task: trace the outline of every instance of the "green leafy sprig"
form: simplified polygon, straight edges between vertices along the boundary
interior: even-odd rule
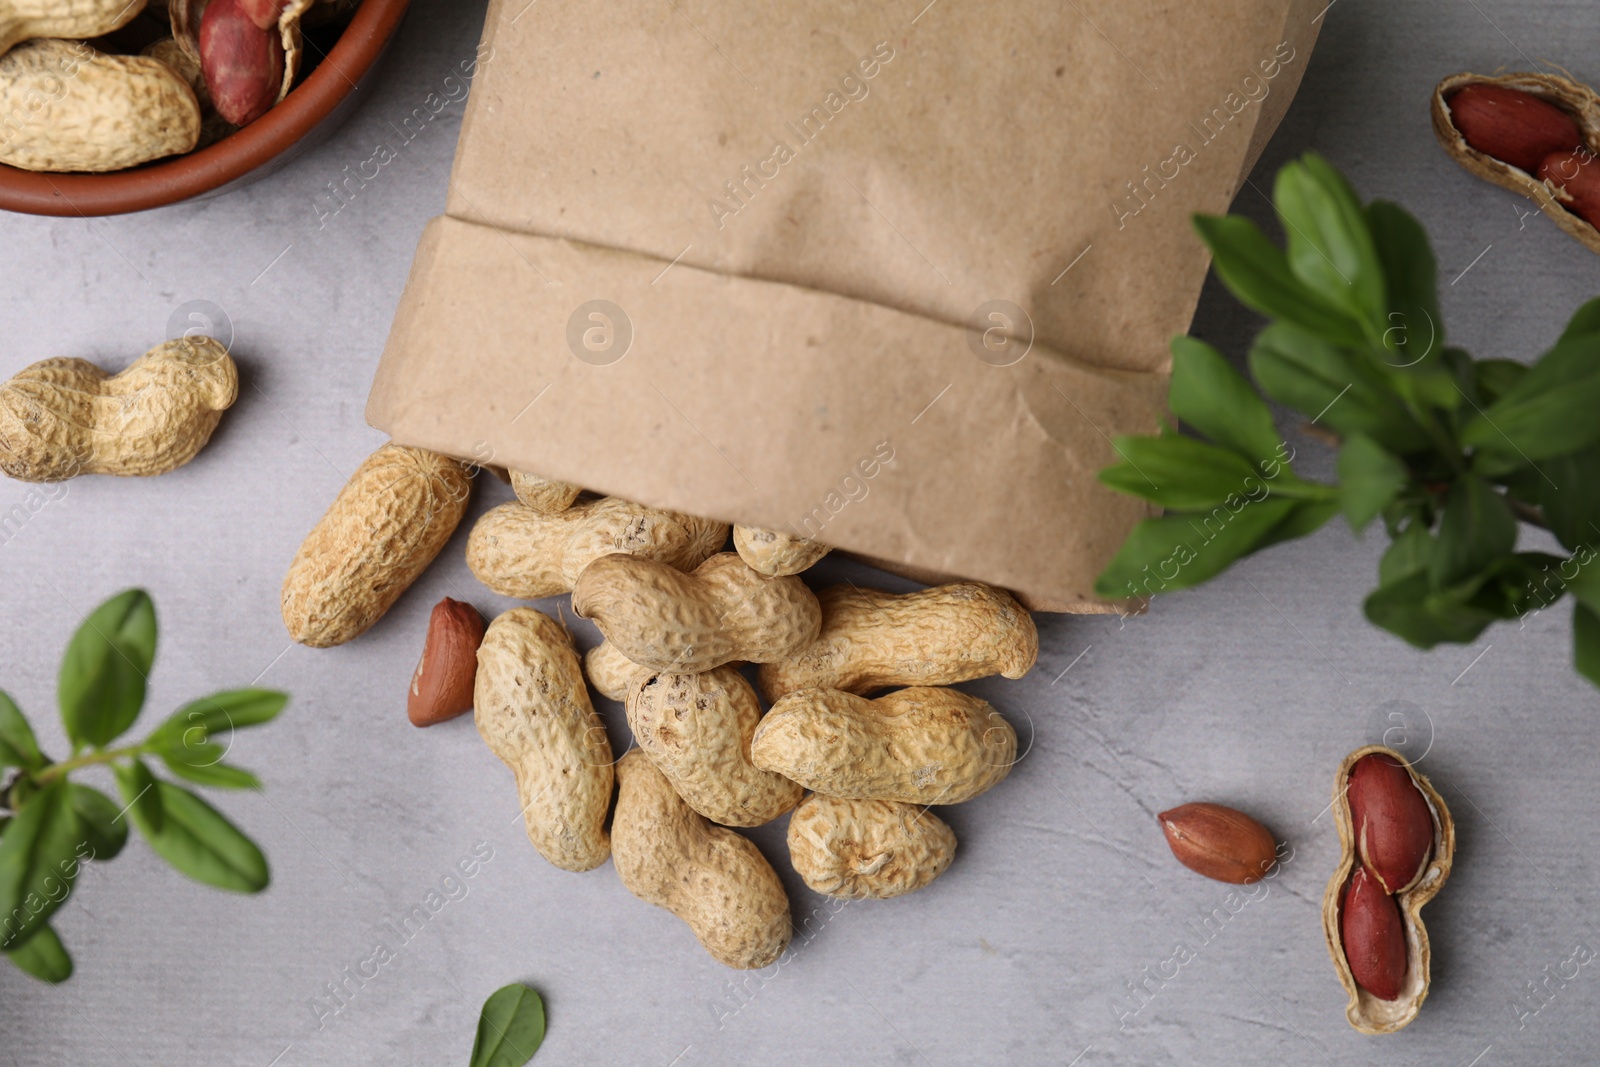
[[[1573,593],[1575,666],[1600,685],[1600,445],[1600,297],[1580,306],[1554,345],[1531,366],[1504,359],[1477,359],[1446,343],[1437,300],[1434,257],[1423,227],[1399,206],[1378,200],[1363,207],[1341,175],[1319,156],[1310,153],[1278,172],[1273,201],[1287,240],[1281,249],[1245,217],[1196,216],[1194,225],[1213,254],[1216,274],[1241,302],[1269,318],[1247,355],[1253,387],[1212,347],[1188,337],[1175,338],[1169,408],[1205,441],[1165,427],[1158,436],[1120,437],[1114,444],[1122,460],[1099,474],[1105,484],[1163,507],[1165,515],[1140,523],[1096,582],[1097,593],[1110,598],[1148,597],[1203,583],[1245,555],[1312,532],[1340,512],[1358,532],[1380,516],[1392,541],[1379,566],[1378,586],[1364,601],[1367,618],[1418,647],[1471,642],[1493,621],[1523,617]],[[1261,394],[1304,415],[1338,447],[1337,485],[1302,479]],[[1570,555],[1515,550],[1521,523],[1548,529]]]
[[[71,959],[49,920],[70,894],[85,862],[113,859],[127,842],[131,821],[159,855],[184,875],[214,887],[253,894],[269,884],[268,864],[259,848],[213,807],[189,789],[151,773],[149,761],[159,761],[173,776],[200,785],[224,788],[260,788],[255,774],[224,762],[230,730],[272,721],[288,701],[284,693],[254,688],[220,692],[182,706],[140,743],[112,747],[133,725],[144,705],[147,679],[156,651],[157,627],[153,603],[143,590],[128,590],[108,600],[87,617],[67,646],[57,683],[60,713],[72,754],[56,762],[42,752],[30,724],[9,696],[0,691],[0,771],[5,775],[0,800],[0,950],[22,970],[49,982],[64,982],[72,972]],[[110,769],[123,803],[70,776],[98,765]]]

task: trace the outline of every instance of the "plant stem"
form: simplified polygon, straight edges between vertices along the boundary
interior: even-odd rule
[[[1507,493],[1504,498],[1512,511],[1520,521],[1545,529],[1549,528],[1541,508],[1516,499]]]
[[[108,763],[119,757],[140,755],[147,751],[145,745],[135,745],[117,749],[100,750],[49,765],[33,776],[35,782],[41,786],[76,769],[97,764]]]

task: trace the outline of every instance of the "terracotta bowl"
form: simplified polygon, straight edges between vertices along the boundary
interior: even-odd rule
[[[145,210],[236,189],[276,171],[330,135],[348,116],[366,92],[408,6],[409,0],[364,0],[333,48],[289,95],[263,117],[211,146],[188,154],[126,170],[102,174],[29,172],[0,164],[0,209],[31,214],[70,217],[111,215]]]

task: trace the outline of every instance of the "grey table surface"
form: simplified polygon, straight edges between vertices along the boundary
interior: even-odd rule
[[[465,1063],[481,999],[512,979],[542,990],[551,1026],[538,1063],[715,1064],[1450,1064],[1591,1063],[1600,1027],[1600,975],[1564,961],[1593,957],[1599,695],[1572,674],[1566,605],[1426,655],[1369,626],[1360,610],[1385,538],[1331,525],[1131,619],[1042,617],[1040,666],[1026,679],[972,684],[1016,721],[1029,749],[1011,777],[980,800],[945,812],[961,841],[957,863],[929,889],[895,901],[829,905],[786,870],[781,822],[753,834],[785,876],[803,932],[783,966],[751,976],[723,970],[674,918],[629,896],[608,866],[582,877],[551,869],[523,838],[510,778],[465,719],[419,733],[400,711],[430,604],[448,593],[491,613],[509,606],[476,584],[461,557],[467,526],[392,613],[361,641],[328,653],[291,645],[278,615],[279,581],[302,536],[381,435],[363,423],[362,405],[423,224],[441,210],[462,106],[454,101],[341,211],[319,223],[320,196],[474,52],[483,5],[418,0],[372,95],[334,138],[267,181],[219,199],[103,221],[0,217],[0,375],[52,354],[123,366],[202,300],[226,313],[242,369],[241,400],[195,463],[155,481],[80,478],[40,496],[22,483],[0,483],[0,513],[25,514],[0,535],[0,684],[39,720],[47,747],[64,748],[52,710],[57,656],[84,611],[118,588],[141,584],[155,594],[163,632],[149,697],[154,708],[253,679],[294,693],[292,709],[274,726],[236,736],[234,755],[265,778],[264,792],[224,795],[218,803],[265,846],[274,882],[257,898],[222,894],[176,876],[142,842],[87,872],[57,923],[78,964],[71,982],[52,988],[0,966],[0,1054],[16,1065]],[[1512,195],[1468,177],[1432,141],[1425,101],[1443,73],[1558,62],[1600,85],[1600,8],[1585,2],[1343,0],[1332,7],[1298,97],[1236,208],[1260,219],[1274,168],[1309,147],[1342,166],[1362,193],[1404,202],[1433,233],[1451,336],[1477,353],[1532,359],[1600,280],[1595,258]],[[1319,927],[1319,901],[1339,848],[1326,803],[1338,759],[1398,724],[1453,808],[1461,835],[1456,873],[1425,915],[1434,941],[1434,989],[1419,1019],[1400,1035],[1370,1039],[1350,1029]],[[1243,898],[1176,865],[1162,841],[1154,813],[1195,798],[1233,803],[1256,814],[1293,848],[1277,877]],[[1195,330],[1237,358],[1258,324],[1212,281],[1203,294]],[[1281,419],[1311,474],[1328,474],[1328,453]],[[402,940],[389,925],[434,894],[436,913]],[[474,512],[510,494],[492,482]],[[620,708],[607,707],[614,738],[626,738]],[[451,881],[473,853],[490,858]]]

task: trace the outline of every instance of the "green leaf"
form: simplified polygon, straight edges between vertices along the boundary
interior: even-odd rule
[[[1417,220],[1398,205],[1377,200],[1365,208],[1365,216],[1386,283],[1388,314],[1383,337],[1385,348],[1394,354],[1390,362],[1400,365],[1418,365],[1442,348],[1445,333],[1437,303],[1436,262],[1425,230]]]
[[[123,816],[118,805],[102,792],[87,786],[69,782],[67,787],[71,806],[79,822],[84,840],[92,850],[91,855],[82,858],[98,860],[109,860],[115,857],[125,845],[128,835],[128,822]]]
[[[1600,333],[1600,296],[1591,299],[1580,306],[1570,319],[1559,340],[1565,340],[1588,334]]]
[[[129,807],[129,816],[142,833],[148,836],[162,831],[164,824],[164,815],[157,780],[142,761],[136,758],[127,766],[112,763],[111,767],[124,803]]]
[[[189,703],[178,709],[151,734],[150,741],[166,746],[205,741],[214,733],[262,724],[273,720],[287,703],[288,694],[273,690],[246,688],[219,692]]]
[[[1492,404],[1517,385],[1529,370],[1527,365],[1511,360],[1489,359],[1476,361],[1473,368],[1477,393],[1485,404]]]
[[[1263,536],[1254,546],[1253,551],[1258,551],[1279,543],[1304,537],[1314,532],[1340,511],[1340,501],[1335,497],[1325,500],[1311,500],[1297,501],[1286,517]]]
[[[1562,578],[1565,589],[1571,592],[1577,600],[1593,610],[1600,611],[1600,560],[1591,549],[1584,549],[1574,555],[1571,561],[1561,560],[1558,573]],[[1576,565],[1570,578],[1565,576],[1568,562]]]
[[[1392,501],[1405,486],[1408,475],[1405,465],[1369,438],[1358,434],[1346,439],[1337,460],[1341,506],[1353,530],[1361,531]]]
[[[38,979],[56,984],[66,981],[71,975],[73,970],[72,961],[58,935],[50,926],[44,925],[25,941],[7,950],[6,955],[18,968]]]
[[[1465,473],[1451,487],[1440,523],[1436,551],[1431,559],[1429,575],[1435,588],[1443,589],[1486,569],[1495,559],[1513,550],[1518,530],[1517,521],[1504,498],[1483,480]]]
[[[518,982],[500,988],[486,1000],[481,1012],[470,1062],[471,1067],[521,1067],[530,1061],[544,1039],[546,1024],[543,1002],[537,992]]]
[[[1258,465],[1278,457],[1282,439],[1276,430],[1270,410],[1251,384],[1229,365],[1226,359],[1210,345],[1189,337],[1177,337],[1172,340],[1173,363],[1169,402],[1172,411],[1178,418],[1216,442]]]
[[[162,753],[161,758],[170,771],[179,777],[200,785],[231,789],[261,789],[261,783],[257,776],[246,770],[219,762],[225,752],[220,746],[208,744],[198,749],[191,748],[181,753]],[[214,753],[216,761],[209,761]]]
[[[1400,456],[1431,446],[1429,438],[1382,377],[1366,364],[1305,330],[1281,322],[1261,331],[1248,355],[1253,376],[1268,396],[1345,435],[1364,434]]]
[[[1129,536],[1114,559],[1096,581],[1096,592],[1108,598],[1144,596],[1187,588],[1210,579],[1253,550],[1257,543],[1288,516],[1295,505],[1291,500],[1270,498],[1248,504],[1235,513],[1222,506],[1207,513],[1174,514],[1142,521]]]
[[[1539,465],[1544,477],[1539,477],[1539,502],[1548,528],[1568,550],[1576,552],[1582,546],[1600,544],[1600,443],[1580,451],[1550,458]]]
[[[259,892],[269,883],[268,864],[258,847],[214,808],[191,791],[158,779],[155,786],[163,816],[160,830],[149,827],[139,806],[129,809],[135,824],[157,853],[180,872],[198,881],[218,888],[241,892]]]
[[[40,929],[67,898],[78,874],[78,849],[84,840],[63,779],[46,783],[19,811],[0,838],[0,949],[20,945]]]
[[[153,605],[145,591],[133,589],[111,598],[88,616],[69,643],[60,670],[58,694],[65,731],[75,745],[104,746],[127,730],[137,718],[144,700],[147,677],[155,654],[157,628]]]
[[[8,694],[0,690],[0,768],[17,767],[28,770],[35,770],[44,766],[46,761],[40,750],[31,726]]]
[[[1385,281],[1371,234],[1359,201],[1341,176],[1319,156],[1309,153],[1279,170],[1274,189],[1274,203],[1285,230],[1288,267],[1307,289],[1328,298],[1352,318],[1368,325],[1371,337],[1381,334],[1388,326]]]
[[[1575,604],[1573,620],[1574,642],[1574,664],[1577,671],[1596,685],[1600,685],[1600,613],[1585,604]]]
[[[1144,498],[1170,509],[1195,510],[1221,505],[1230,495],[1241,499],[1252,483],[1259,492],[1264,483],[1249,461],[1230,451],[1180,435],[1157,437],[1121,436],[1113,446],[1124,462],[1102,470],[1098,478],[1105,484],[1120,491]]]
[[[1241,302],[1262,314],[1301,326],[1319,337],[1338,343],[1357,345],[1366,343],[1361,324],[1299,281],[1291,271],[1283,251],[1273,245],[1252,221],[1241,217],[1195,215],[1194,226],[1213,254],[1216,274]]]
[[[1490,624],[1500,617],[1496,612],[1472,605],[1470,601],[1477,583],[1458,589],[1440,592],[1433,589],[1427,573],[1419,571],[1382,586],[1367,597],[1364,606],[1365,614],[1371,622],[1401,637],[1414,646],[1426,649],[1443,642],[1464,643],[1473,640]]]
[[[1600,403],[1600,334],[1588,334],[1562,339],[1492,405],[1465,423],[1460,438],[1467,445],[1531,461],[1577,451],[1600,439],[1600,420],[1593,416]]]

